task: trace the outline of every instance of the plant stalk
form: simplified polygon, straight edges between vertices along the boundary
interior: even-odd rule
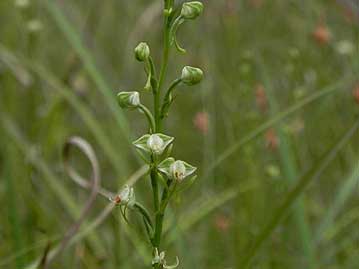
[[[165,80],[167,72],[170,49],[170,41],[171,15],[165,14],[164,21],[163,37],[164,39],[162,61],[159,77],[157,88],[153,90],[154,104],[155,130],[153,130],[157,133],[162,132],[161,102],[161,93]],[[167,198],[168,192],[165,188],[163,191],[160,204],[159,197],[159,188],[158,183],[157,168],[153,160],[153,167],[151,171],[151,181],[153,192],[154,199],[155,217],[155,231],[152,242],[153,248],[159,249],[161,241],[163,222],[165,208],[166,207],[162,208],[162,204]],[[173,7],[173,0],[164,0],[164,10],[171,10]],[[154,264],[153,268],[157,268],[159,266]]]
[[[164,20],[164,25],[163,34],[164,42],[163,49],[162,62],[160,71],[159,80],[158,86],[156,91],[154,91],[154,109],[156,128],[156,132],[161,132],[162,127],[161,114],[161,108],[160,101],[161,93],[167,72],[168,66],[168,62],[170,50],[170,34],[171,22],[170,15],[165,15]],[[165,0],[164,9],[167,10],[171,10],[173,6],[173,0]]]

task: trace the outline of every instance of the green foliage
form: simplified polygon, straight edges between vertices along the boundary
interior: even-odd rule
[[[220,268],[356,268],[358,264],[358,148],[358,115],[359,27],[357,6],[343,4],[356,1],[296,0],[292,1],[248,0],[203,1],[205,11],[198,2],[162,0],[103,1],[43,0],[3,0],[0,4],[0,80],[0,203],[0,268],[36,268],[47,249],[52,256],[67,229],[78,217],[89,193],[76,185],[65,175],[60,154],[67,137],[77,135],[89,139],[98,157],[102,181],[101,193],[112,200],[98,198],[86,220],[65,250],[53,263],[53,268],[149,268],[153,258],[167,266],[176,265],[176,255],[180,260],[179,268],[215,269]],[[116,100],[119,89],[139,92],[141,105],[125,113]],[[174,171],[183,172],[183,166],[171,167],[177,158],[195,165],[197,179],[190,175],[181,182],[167,184]],[[153,253],[152,243],[156,227],[156,213],[161,212],[166,207],[158,253]],[[73,165],[84,175],[89,176],[88,162],[74,152]],[[184,72],[187,84],[182,80],[183,66],[202,67],[206,74],[202,83],[189,87],[202,79],[201,73]],[[166,161],[160,174],[148,171],[149,163]],[[151,190],[151,175],[159,190],[154,196]],[[171,193],[160,206],[160,191]],[[158,196],[158,211],[151,205]],[[126,199],[115,203],[118,194]],[[163,143],[155,137],[149,138],[155,134],[161,136]],[[151,95],[159,88],[162,95]],[[137,139],[139,147],[131,144]],[[140,48],[133,50],[143,39]]]

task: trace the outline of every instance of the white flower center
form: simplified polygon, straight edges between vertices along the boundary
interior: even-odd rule
[[[153,153],[160,154],[163,152],[164,148],[164,143],[163,139],[161,139],[158,135],[154,134],[153,134],[148,138],[147,143],[147,145],[151,150]]]
[[[140,99],[139,94],[138,92],[134,92],[130,95],[129,99],[129,103],[133,106],[139,106],[140,104]]]
[[[170,170],[173,177],[175,179],[179,181],[181,181],[185,178],[186,174],[186,168],[183,162],[178,160],[179,161],[176,161],[171,165]]]
[[[121,191],[120,196],[122,202],[127,203],[129,201],[130,195],[130,188],[128,186],[124,186],[126,187]]]
[[[119,196],[121,200],[121,204],[127,204],[129,205],[134,199],[134,192],[133,188],[126,185],[122,190],[119,195]]]

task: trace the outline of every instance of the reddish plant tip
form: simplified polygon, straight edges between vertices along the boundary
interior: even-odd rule
[[[357,83],[354,87],[353,91],[352,92],[353,97],[355,102],[359,105],[359,83]]]
[[[346,6],[344,6],[343,9],[343,14],[344,18],[347,23],[352,24],[356,21],[358,21],[359,17],[352,9]]]
[[[325,45],[329,43],[331,41],[332,35],[327,25],[323,23],[319,23],[312,34],[313,37],[316,42],[320,45]]]
[[[227,216],[220,214],[215,217],[214,224],[216,228],[219,232],[227,232],[229,228],[231,223],[229,218]]]
[[[266,93],[263,85],[261,84],[257,84],[255,88],[256,104],[259,110],[263,113],[265,113],[268,109],[268,101]]]
[[[227,0],[225,3],[225,12],[227,16],[235,16],[237,13],[237,5],[235,0]]]
[[[250,6],[257,9],[262,7],[264,2],[264,0],[249,0],[249,2]]]
[[[120,196],[118,195],[116,196],[112,199],[115,204],[120,204],[122,200]]]
[[[277,149],[279,145],[279,140],[277,135],[274,129],[273,128],[266,130],[265,137],[266,147],[269,149],[273,151],[277,150]]]
[[[207,112],[198,112],[195,116],[193,120],[193,123],[196,129],[200,131],[203,135],[206,135],[208,133],[209,125],[209,116]]]

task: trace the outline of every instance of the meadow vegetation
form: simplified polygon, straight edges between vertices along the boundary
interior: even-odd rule
[[[171,50],[165,86],[180,75],[184,66],[200,66],[204,71],[204,80],[196,86],[178,85],[169,118],[163,123],[166,135],[176,137],[172,155],[197,167],[197,177],[192,185],[173,197],[166,211],[161,246],[170,264],[178,256],[181,260],[178,268],[217,269],[253,268],[270,269],[292,268],[327,269],[357,268],[359,264],[359,200],[358,195],[359,165],[359,6],[357,1],[311,0],[204,0],[205,11],[195,22],[185,23],[177,31],[178,42],[188,51],[184,54]],[[134,185],[137,199],[152,210],[151,182],[132,142],[146,133],[147,121],[143,115],[121,109],[116,99],[117,92],[142,90],[147,78],[142,65],[135,60],[134,49],[142,40],[149,44],[154,63],[160,67],[163,47],[163,0],[1,0],[0,8],[0,205],[0,268],[38,268],[42,258],[55,252],[64,235],[79,217],[90,192],[70,179],[64,167],[63,148],[69,137],[77,136],[86,139],[92,147],[99,163],[102,195],[97,197],[80,228],[53,262],[50,268],[150,268],[153,252],[141,219],[133,212],[127,212],[130,226],[122,216],[121,207],[106,197],[116,197],[126,184]],[[91,175],[91,165],[79,150],[72,150],[71,163],[81,175]],[[141,103],[152,104],[152,94],[141,92]],[[177,7],[186,1],[175,0]]]

